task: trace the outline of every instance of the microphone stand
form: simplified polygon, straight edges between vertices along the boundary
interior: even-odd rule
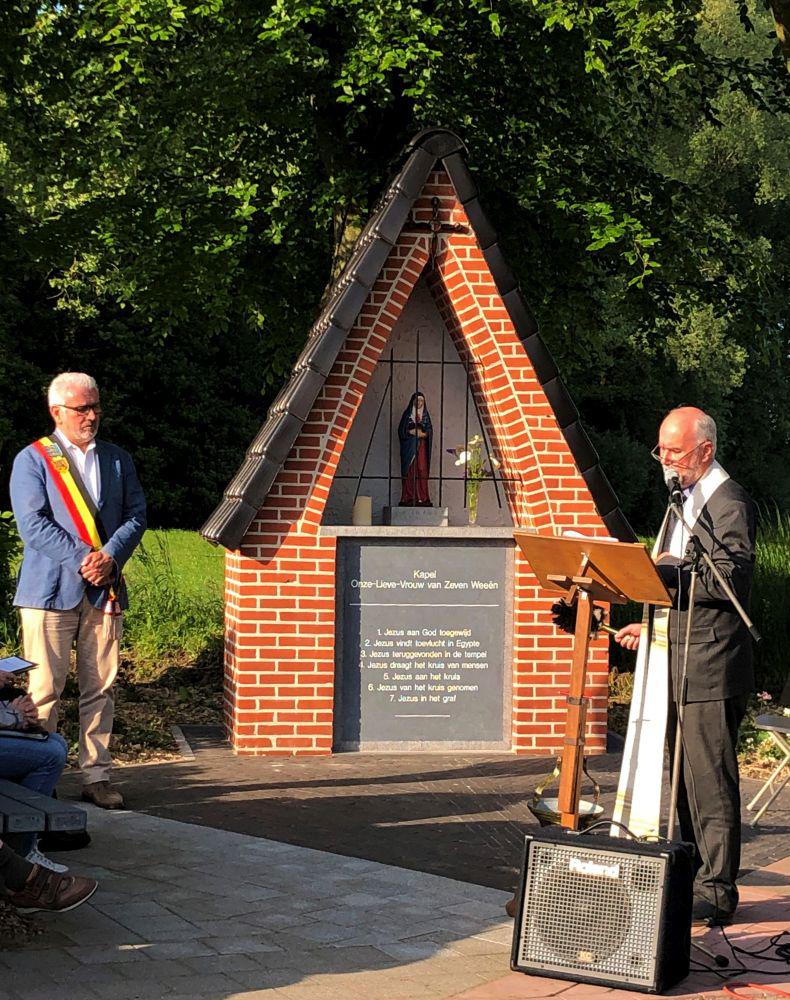
[[[761,636],[731,588],[684,518],[681,504],[675,495],[670,494],[670,507],[681,525],[688,532],[689,538],[684,556],[691,561],[691,569],[686,627],[682,665],[674,692],[676,709],[676,727],[671,782],[667,840],[673,840],[676,821],[676,813],[682,757],[682,725],[687,692],[687,669],[696,585],[699,573],[700,561],[704,561],[728,599],[733,605],[756,643],[761,642]]]

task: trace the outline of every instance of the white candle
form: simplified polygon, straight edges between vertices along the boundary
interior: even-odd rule
[[[352,515],[352,524],[360,526],[367,525],[372,525],[372,498],[369,496],[358,496],[354,503]]]

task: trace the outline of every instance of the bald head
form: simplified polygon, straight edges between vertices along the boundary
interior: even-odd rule
[[[699,408],[689,406],[676,408],[669,412],[662,423],[659,432],[659,454],[663,467],[674,469],[683,488],[692,486],[704,475],[714,459],[717,441],[716,426],[712,418]]]

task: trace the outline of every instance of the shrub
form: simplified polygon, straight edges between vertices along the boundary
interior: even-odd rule
[[[21,541],[17,532],[12,513],[4,510],[0,515],[0,648],[9,652],[15,651],[18,645],[18,619],[13,603],[16,584],[16,571],[21,553]]]
[[[790,556],[790,515],[775,508],[771,511],[762,510],[757,542],[757,559],[751,605],[751,614],[755,625],[762,634],[762,640],[755,648],[756,687],[769,691],[775,699],[780,695],[788,673],[788,651],[790,647]]]

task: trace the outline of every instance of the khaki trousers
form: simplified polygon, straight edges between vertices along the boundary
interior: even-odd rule
[[[80,604],[69,610],[49,610],[20,608],[25,657],[39,665],[29,673],[29,692],[40,713],[43,725],[52,733],[57,729],[58,709],[69,667],[71,649],[76,643],[76,659],[79,694],[79,762],[85,785],[109,779],[111,764],[109,745],[113,726],[114,706],[113,685],[117,674],[119,658],[119,639],[106,639],[103,633],[103,615],[84,596]]]

